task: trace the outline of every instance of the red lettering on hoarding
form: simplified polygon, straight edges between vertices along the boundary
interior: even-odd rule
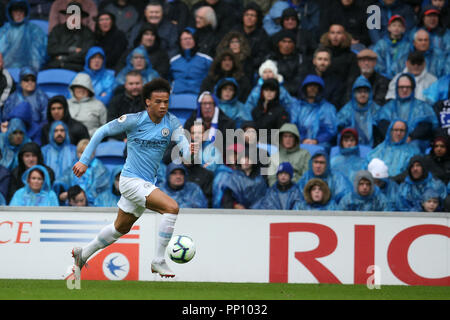
[[[31,239],[30,240],[29,236],[27,240],[23,240],[22,237],[22,235],[27,234],[29,234],[29,230],[24,230],[24,225],[28,224],[28,225],[32,226],[32,222],[18,222],[19,226],[18,228],[17,235],[15,243],[30,243]]]
[[[370,275],[367,274],[367,267],[375,265],[374,257],[375,247],[375,226],[371,225],[355,225],[354,255],[354,284],[366,284],[367,280]]]
[[[309,223],[274,223],[270,225],[270,251],[269,274],[269,282],[288,283],[288,277],[289,239],[289,233],[294,232],[308,232],[313,233],[319,237],[319,243],[316,249],[304,252],[295,252],[295,258],[299,261],[312,273],[319,283],[341,283],[324,265],[316,259],[330,255],[337,248],[337,237],[334,231],[330,228],[321,224]]]
[[[11,221],[2,221],[4,222],[0,222],[0,227],[1,229],[2,225],[4,225],[8,224],[10,227],[11,229],[13,226],[13,222]],[[0,244],[8,243],[11,240],[0,240]]]
[[[442,235],[450,238],[450,228],[442,225],[418,225],[406,229],[398,233],[392,240],[389,246],[387,255],[388,257],[388,263],[393,274],[400,280],[410,285],[422,285],[445,286],[450,286],[450,276],[433,279],[427,278],[420,276],[413,271],[408,261],[408,254],[409,248],[413,241],[422,236],[427,235]]]

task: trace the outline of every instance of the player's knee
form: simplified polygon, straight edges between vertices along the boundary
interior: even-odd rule
[[[179,210],[179,206],[177,202],[175,201],[170,201],[166,206],[164,213],[178,214]]]

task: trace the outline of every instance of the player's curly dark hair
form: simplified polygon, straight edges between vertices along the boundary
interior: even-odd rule
[[[151,99],[152,93],[155,92],[166,92],[170,94],[171,90],[171,88],[170,83],[166,80],[162,78],[155,78],[149,82],[144,85],[142,93],[143,100],[147,99]]]

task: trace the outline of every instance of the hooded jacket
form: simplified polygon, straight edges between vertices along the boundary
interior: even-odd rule
[[[200,186],[193,182],[187,181],[187,172],[185,168],[182,164],[177,165],[171,162],[167,167],[166,174],[166,180],[165,185],[161,186],[161,190],[174,199],[178,204],[182,208],[208,208],[208,202]],[[177,169],[181,169],[184,173],[185,179],[184,185],[180,188],[176,190],[172,188],[169,184],[169,177],[172,172]]]
[[[91,137],[99,127],[105,124],[107,119],[107,110],[103,103],[95,98],[95,93],[90,76],[88,74],[80,72],[75,76],[69,88],[72,96],[68,101],[69,110],[71,117],[85,125],[88,130]],[[79,101],[75,98],[73,88],[75,86],[80,86],[85,88],[89,91],[89,95]]]
[[[280,141],[279,145],[278,154],[271,155],[270,162],[270,172],[276,172],[276,169],[280,163],[289,162],[292,166],[294,170],[294,174],[291,180],[296,184],[302,176],[308,169],[308,165],[311,155],[307,150],[300,148],[300,135],[298,130],[295,124],[290,123],[286,123],[280,128],[279,135]],[[284,148],[281,143],[281,137],[283,133],[290,133],[294,135],[296,139],[296,143],[294,147],[290,149]],[[274,185],[277,179],[276,175],[268,175],[268,182],[270,186]]]
[[[104,51],[101,47],[95,46],[90,48],[85,57],[84,72],[90,76],[96,99],[100,100],[104,105],[108,104],[112,96],[113,92],[113,87],[115,80],[114,71],[106,69],[106,56]],[[92,70],[89,66],[90,60],[95,54],[100,54],[103,58],[103,64],[99,70]]]
[[[373,50],[377,55],[377,63],[375,67],[375,71],[380,73],[391,80],[397,73],[401,72],[403,68],[396,63],[397,60],[409,53],[410,46],[407,35],[405,33],[400,40],[392,40],[387,33],[378,41],[374,45]]]
[[[4,68],[19,68],[29,66],[38,70],[45,64],[47,57],[47,35],[42,31],[40,27],[30,21],[30,9],[28,1],[24,0],[10,0],[6,9],[6,15],[8,22],[0,28],[0,50],[3,54],[4,64]],[[11,13],[12,6],[20,6],[25,8],[25,17],[23,21],[19,23],[14,22]]]
[[[308,181],[303,190],[302,196],[303,195],[302,199],[295,204],[294,210],[321,210],[329,211],[336,210],[337,206],[335,202],[331,197],[331,193],[327,183],[323,180],[318,178],[313,178]],[[323,198],[321,202],[314,202],[311,196],[311,189],[318,184],[323,193]]]
[[[2,157],[0,157],[0,164],[6,168],[11,171],[13,169],[18,166],[18,160],[17,156],[21,147],[26,143],[30,142],[30,138],[28,137],[26,128],[24,123],[21,119],[17,118],[12,118],[8,124],[8,128],[6,133],[0,133],[0,152],[2,153]],[[14,131],[22,131],[24,134],[22,143],[19,145],[12,145],[10,140],[12,135]]]
[[[94,202],[94,206],[99,207],[115,207],[121,196],[121,194],[119,190],[115,188],[115,182],[116,176],[120,174],[124,165],[119,165],[114,167],[111,171],[111,176],[109,181],[110,183],[110,188],[102,192],[95,198]]]
[[[317,140],[319,145],[327,149],[330,147],[331,140],[337,135],[337,120],[335,107],[325,100],[322,95],[324,85],[323,81],[320,77],[313,75],[308,75],[302,83],[302,96],[297,102],[296,106],[291,108],[291,122],[297,125],[300,134],[301,140],[308,139],[313,139]],[[306,86],[313,83],[319,85],[319,91],[313,103],[309,103],[306,99]]]
[[[142,76],[144,84],[154,79],[159,77],[159,73],[154,69],[149,57],[146,49],[141,45],[131,51],[127,57],[126,62],[126,66],[117,74],[114,85],[114,89],[121,85],[124,85],[126,81],[126,76],[128,72],[135,69],[132,63],[133,56],[136,54],[143,56],[145,60],[146,64],[145,69],[141,70],[140,72]]]
[[[431,189],[438,193],[442,203],[447,194],[446,185],[441,181],[433,177],[426,167],[426,163],[423,156],[415,156],[410,159],[407,167],[408,175],[403,183],[400,185],[397,200],[397,208],[401,211],[422,211],[421,202],[425,190]],[[420,164],[423,170],[422,176],[418,179],[414,179],[411,174],[411,168],[416,161]]]
[[[15,91],[9,96],[4,105],[1,118],[6,119],[8,118],[8,114],[21,102],[26,101],[30,104],[31,108],[31,114],[33,122],[40,125],[46,121],[46,110],[47,106],[48,98],[47,94],[36,85],[36,90],[27,96],[23,96],[23,90],[19,83]],[[32,75],[37,79],[37,72],[29,67],[23,67],[20,71],[20,76],[27,75]]]
[[[64,172],[67,168],[71,168],[76,162],[76,145],[71,144],[67,126],[64,122],[60,121],[54,121],[50,128],[48,139],[49,143],[45,145],[41,148],[44,160],[44,163],[52,169],[57,177],[61,177]],[[60,145],[56,143],[54,137],[54,133],[55,129],[58,125],[62,125],[64,128],[66,134],[64,142]]]
[[[22,181],[25,186],[16,191],[9,205],[12,206],[59,206],[58,199],[52,188],[49,175],[47,171],[42,165],[37,165],[30,168],[24,173],[22,177]],[[30,188],[27,180],[31,171],[35,170],[33,169],[37,169],[44,174],[44,181],[41,190],[37,193],[33,192]]]
[[[450,139],[446,136],[442,136],[434,139],[432,143],[430,152],[426,157],[426,165],[427,169],[431,172],[434,177],[442,181],[447,185],[450,180]],[[437,141],[443,142],[446,147],[446,152],[443,156],[439,157],[433,152],[434,146]]]
[[[339,204],[339,209],[346,211],[391,211],[389,203],[384,195],[376,186],[373,179],[372,175],[369,171],[361,170],[356,173],[356,175],[354,179],[353,192],[346,194],[342,199]],[[371,187],[370,193],[366,196],[361,195],[358,191],[358,185],[362,179],[369,180]]]
[[[297,184],[298,187],[302,193],[308,181],[314,178],[319,178],[325,181],[330,189],[331,195],[331,199],[338,203],[345,194],[351,192],[352,188],[351,182],[343,175],[339,172],[334,172],[330,170],[330,164],[329,160],[328,155],[325,151],[319,150],[313,154],[308,164],[308,169],[300,179]],[[324,156],[326,160],[326,168],[323,174],[317,176],[314,174],[312,165],[314,158],[319,156]]]
[[[18,118],[22,120],[25,126],[27,135],[31,140],[41,145],[41,134],[40,123],[35,122],[33,119],[33,112],[31,104],[27,101],[22,101],[15,106],[4,119],[8,121],[13,118]]]
[[[374,142],[374,128],[377,124],[378,117],[377,115],[380,110],[380,106],[373,101],[373,96],[372,87],[369,81],[363,76],[359,76],[353,84],[351,100],[346,104],[343,107],[337,114],[337,120],[338,122],[337,127],[341,130],[348,127],[356,129],[359,137],[358,142],[360,144],[369,146],[373,146]],[[356,89],[365,87],[369,89],[369,100],[365,105],[360,107],[356,99]]]
[[[90,137],[89,133],[85,125],[71,117],[67,101],[65,97],[61,95],[57,95],[49,99],[47,107],[47,116],[46,114],[47,123],[42,127],[41,134],[41,145],[43,146],[49,143],[49,134],[50,128],[52,124],[55,120],[51,114],[51,104],[58,102],[63,106],[64,114],[62,120],[67,126],[69,131],[70,141],[73,145],[77,145],[80,140],[85,139],[89,139]]]
[[[407,168],[409,160],[415,155],[420,154],[420,150],[416,145],[406,142],[408,136],[407,133],[401,141],[397,142],[393,142],[391,136],[391,131],[394,124],[398,121],[404,122],[408,133],[408,124],[404,121],[400,119],[393,119],[386,133],[385,140],[367,154],[366,162],[369,163],[372,159],[377,158],[383,160],[388,167],[389,176],[393,177],[401,173]]]

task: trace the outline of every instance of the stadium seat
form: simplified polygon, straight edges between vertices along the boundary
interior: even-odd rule
[[[15,82],[16,84],[19,83],[20,79],[20,68],[8,68],[7,71],[8,71]]]
[[[69,86],[72,81],[77,74],[75,71],[64,69],[48,69],[39,71],[37,78],[37,84],[48,96],[50,98],[56,95],[63,95],[67,98],[70,98]]]
[[[301,148],[306,150],[312,155],[319,150],[324,151],[324,148],[320,146],[312,144],[301,144],[300,147]]]
[[[193,110],[197,109],[197,95],[193,94],[172,94],[170,95],[169,104],[169,111],[173,111],[170,109],[187,109],[192,111]]]
[[[48,35],[48,28],[49,22],[47,20],[31,19],[30,22],[37,25],[38,26],[43,30],[46,35]]]
[[[98,145],[95,152],[95,157],[102,161],[102,162],[110,171],[114,167],[118,165],[123,165],[125,162],[124,152],[126,145],[126,143],[122,141],[111,140],[109,141],[103,142]]]
[[[363,158],[367,157],[365,156],[373,149],[369,146],[365,145],[359,145],[360,156]],[[337,155],[339,154],[339,147],[337,146],[335,146],[331,148],[330,153],[330,159],[331,159]]]

